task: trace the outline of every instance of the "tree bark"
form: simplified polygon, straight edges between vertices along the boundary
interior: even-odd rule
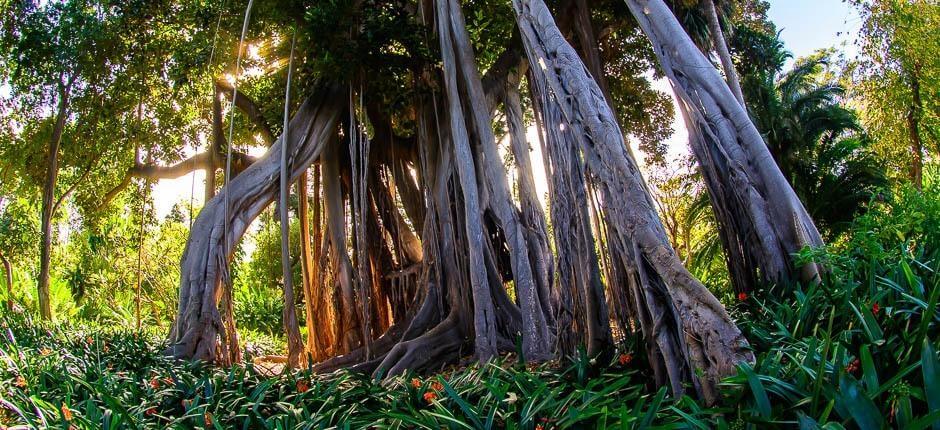
[[[225,185],[229,190],[231,210],[225,212],[223,199],[217,197],[207,202],[194,223],[181,263],[181,280],[179,310],[169,337],[170,345],[166,352],[177,357],[215,361],[221,321],[218,305],[221,291],[219,287],[223,275],[227,276],[227,267],[235,244],[245,232],[251,222],[277,197],[278,189],[276,178],[280,169],[279,154],[282,136],[261,159]],[[339,87],[324,83],[299,108],[290,123],[290,148],[288,158],[291,170],[289,179],[296,180],[322,151],[324,144],[334,132],[342,106]],[[226,225],[230,232],[222,232]],[[225,237],[230,243],[222,243]]]
[[[715,68],[694,44],[662,0],[625,0],[628,6],[652,44],[665,74],[671,81],[689,130],[692,149],[699,162],[710,195],[734,288],[738,292],[747,292],[764,283],[797,280],[817,282],[821,268],[813,263],[794,268],[791,256],[805,247],[818,247],[824,244],[814,223],[775,162],[760,134]]]
[[[45,179],[42,194],[41,227],[40,262],[40,270],[37,286],[41,319],[48,320],[52,317],[49,286],[50,278],[51,249],[52,245],[55,191],[59,167],[59,151],[68,115],[71,88],[75,77],[70,77],[68,83],[59,85],[59,98],[56,119],[50,139]]]
[[[280,149],[279,184],[279,200],[277,205],[279,216],[281,240],[282,285],[284,302],[283,315],[283,322],[288,348],[288,367],[293,368],[299,367],[303,345],[300,335],[296,313],[293,284],[293,277],[290,254],[290,230],[289,205],[290,183],[288,179],[290,168],[288,154],[291,141],[289,124],[290,94],[293,65],[295,36],[291,46],[290,59],[288,65],[288,73],[285,93],[283,139]],[[306,168],[300,174],[306,175]]]
[[[495,310],[489,293],[490,289],[483,258],[483,221],[481,216],[480,199],[475,169],[459,90],[457,73],[459,68],[453,37],[456,31],[452,28],[450,17],[449,0],[435,0],[436,19],[442,54],[448,116],[456,169],[463,198],[463,213],[469,263],[470,284],[473,301],[473,323],[475,338],[475,351],[477,359],[482,362],[488,361],[497,355]]]
[[[745,103],[741,85],[728,48],[725,37],[720,25],[719,16],[713,0],[702,0],[705,9],[709,30],[714,48],[720,60],[727,84],[737,100],[744,107]]]
[[[580,151],[605,203],[604,213],[611,246],[623,251],[620,263],[632,276],[632,282],[639,296],[637,301],[651,316],[653,325],[648,332],[654,361],[664,364],[674,393],[682,393],[684,382],[691,381],[695,389],[706,402],[712,403],[718,399],[717,385],[722,378],[736,372],[736,363],[754,360],[745,340],[717,299],[684,268],[669,243],[637,165],[628,154],[622,133],[599,87],[591,77],[578,55],[561,34],[542,0],[513,0],[513,7],[533,73],[543,88],[551,92],[551,100],[562,112],[565,122],[545,124],[546,130],[568,124],[580,145],[570,150]]]
[[[528,243],[518,211],[513,204],[509,191],[506,173],[501,163],[492,129],[490,113],[484,104],[485,96],[462,13],[455,0],[447,0],[453,42],[457,60],[456,66],[460,73],[461,83],[466,94],[465,102],[469,109],[467,118],[473,132],[476,157],[482,169],[476,174],[482,178],[483,185],[481,201],[489,212],[495,217],[503,234],[508,248],[513,279],[522,312],[522,348],[526,360],[541,361],[552,358],[551,346],[552,342],[530,259]]]

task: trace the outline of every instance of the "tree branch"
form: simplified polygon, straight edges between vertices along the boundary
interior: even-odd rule
[[[127,187],[133,178],[140,178],[153,180],[166,179],[175,179],[200,169],[223,168],[224,158],[220,157],[211,157],[209,152],[202,152],[168,166],[153,164],[145,164],[137,162],[129,169],[120,183],[109,191],[103,198],[98,207],[99,210],[109,204],[111,200]],[[239,152],[232,152],[232,164],[234,176],[236,176],[257,160],[254,156]]]
[[[235,98],[235,104],[248,118],[253,123],[261,130],[261,135],[267,146],[273,144],[275,138],[269,125],[263,115],[257,103],[245,94],[240,91]],[[235,91],[234,87],[229,82],[222,80],[217,80],[215,84],[217,92],[231,99]]]

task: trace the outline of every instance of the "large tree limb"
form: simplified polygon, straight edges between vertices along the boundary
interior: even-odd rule
[[[137,162],[127,171],[121,182],[105,194],[98,206],[99,209],[104,208],[131,183],[134,178],[153,180],[168,179],[174,179],[184,176],[197,170],[208,170],[212,171],[224,167],[224,157],[212,156],[210,151],[199,153],[170,165],[148,164]],[[232,167],[235,177],[256,161],[256,157],[240,152],[232,152]]]
[[[235,97],[235,104],[260,131],[263,141],[269,146],[276,140],[269,125],[257,103],[243,92],[239,91],[237,97]],[[231,99],[235,91],[233,85],[227,81],[223,80],[217,80],[215,84],[218,94],[222,94]]]

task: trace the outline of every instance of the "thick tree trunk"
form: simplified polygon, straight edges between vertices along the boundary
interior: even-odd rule
[[[559,342],[560,352],[569,355],[574,354],[578,346],[584,345],[589,355],[594,356],[610,348],[612,341],[603,284],[601,280],[598,257],[595,248],[595,238],[591,228],[588,211],[587,184],[584,165],[577,144],[577,136],[565,119],[559,107],[551,98],[543,80],[534,79],[532,84],[534,103],[540,119],[544,122],[544,150],[551,176],[551,211],[553,230],[558,258],[558,289],[567,289],[563,297],[559,295],[559,304],[564,304],[556,312],[560,321],[572,321],[575,329]]]
[[[462,67],[455,55],[454,35],[458,32],[452,28],[449,4],[450,0],[435,0],[436,17],[444,67],[444,77],[451,142],[453,146],[455,166],[463,199],[463,214],[469,264],[469,276],[473,302],[473,325],[475,337],[475,351],[477,359],[482,362],[490,360],[497,354],[496,343],[496,320],[494,306],[489,292],[490,288],[483,257],[483,223],[477,179],[462,104],[462,99],[459,93],[457,72]]]
[[[194,223],[181,263],[181,284],[179,309],[170,335],[167,353],[177,357],[186,357],[214,361],[218,356],[217,348],[221,326],[221,318],[218,307],[221,292],[219,285],[223,275],[227,276],[227,267],[235,244],[245,232],[249,225],[277,196],[279,187],[276,179],[280,169],[279,151],[284,138],[280,138],[265,155],[240,175],[227,183],[231,206],[229,211],[225,211],[223,199],[217,197],[207,202]],[[325,143],[334,132],[343,105],[339,87],[325,85],[316,90],[301,106],[290,123],[290,147],[288,158],[291,167],[290,180],[296,180],[320,153]],[[230,231],[222,231],[227,225]],[[222,243],[225,237],[230,243]]]
[[[720,379],[736,372],[736,363],[754,360],[745,340],[717,299],[684,268],[669,243],[637,166],[627,152],[622,133],[599,88],[576,53],[557,28],[545,4],[540,0],[513,0],[513,6],[533,73],[543,88],[551,91],[551,99],[562,112],[565,122],[544,124],[547,130],[567,124],[580,145],[571,151],[580,151],[605,204],[604,214],[611,246],[621,251],[624,258],[614,263],[623,265],[631,275],[641,309],[651,316],[648,337],[653,347],[652,361],[663,363],[674,391],[681,394],[684,382],[691,381],[697,392],[709,403],[718,400],[717,385]]]
[[[719,16],[713,0],[702,0],[705,9],[709,30],[714,48],[720,60],[726,81],[730,89],[739,103],[745,107],[745,103],[741,85],[728,48],[725,37],[720,25]]]
[[[59,98],[56,119],[50,139],[46,169],[46,173],[42,193],[41,228],[40,263],[40,268],[37,286],[40,311],[40,315],[42,319],[48,320],[52,318],[49,287],[50,275],[51,251],[52,244],[55,192],[59,167],[59,150],[68,114],[70,93],[73,80],[70,78],[69,82],[59,87]]]
[[[739,292],[747,292],[764,282],[784,282],[796,279],[814,283],[818,279],[820,267],[811,263],[799,268],[794,267],[791,256],[805,247],[818,247],[824,244],[814,223],[774,161],[761,136],[718,72],[697,48],[662,0],[625,0],[651,42],[666,75],[671,81],[690,132],[691,146],[702,170],[716,216],[734,289]]]
[[[477,162],[483,168],[476,174],[482,177],[484,186],[481,201],[486,208],[497,220],[508,248],[513,279],[522,312],[522,342],[523,352],[527,360],[540,361],[550,359],[552,355],[551,348],[552,341],[532,267],[525,230],[510,195],[505,171],[501,163],[492,129],[492,122],[489,111],[484,104],[485,96],[466,29],[462,12],[455,0],[446,0],[448,5],[452,38],[457,59],[455,66],[460,73],[461,83],[466,94],[464,101],[469,107],[467,120],[471,127]],[[542,274],[537,277],[545,278],[548,274]],[[445,74],[448,66],[445,60]]]

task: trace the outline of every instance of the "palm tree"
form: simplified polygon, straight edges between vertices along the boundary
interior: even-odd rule
[[[761,37],[745,32],[737,36],[735,42],[747,41],[739,46],[752,63],[764,65],[764,69],[742,67],[745,98],[749,101],[748,112],[763,137],[780,169],[789,181],[817,224],[832,237],[842,232],[853,218],[862,212],[873,194],[886,184],[885,174],[878,161],[868,149],[868,141],[854,112],[842,105],[845,90],[830,76],[826,76],[828,57],[824,52],[799,61],[788,72],[781,72],[788,55],[775,35]]]

